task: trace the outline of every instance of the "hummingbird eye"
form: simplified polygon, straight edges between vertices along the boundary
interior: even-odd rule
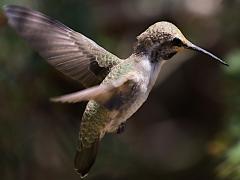
[[[181,47],[183,44],[181,40],[179,38],[175,37],[172,41],[172,45],[175,46]]]

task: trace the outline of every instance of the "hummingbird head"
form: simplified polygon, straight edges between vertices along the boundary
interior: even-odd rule
[[[186,39],[179,29],[173,24],[168,22],[162,21],[163,22],[158,22],[149,27],[149,28],[137,37],[137,44],[135,47],[135,52],[138,53],[142,53],[146,54],[150,56],[152,61],[158,61],[161,59],[165,60],[169,60],[171,58],[177,53],[185,49],[190,49],[207,55],[211,57],[221,63],[225,65],[228,65],[225,62],[211,53],[195,45]]]

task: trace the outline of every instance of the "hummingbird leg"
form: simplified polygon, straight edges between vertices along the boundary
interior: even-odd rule
[[[123,133],[126,127],[126,122],[122,122],[119,126],[116,132],[118,134],[119,134]]]

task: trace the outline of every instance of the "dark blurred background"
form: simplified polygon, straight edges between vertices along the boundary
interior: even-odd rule
[[[123,0],[119,1],[103,0],[0,0],[0,6],[7,4],[16,4],[30,7],[53,17],[97,42],[108,50],[122,58],[128,57],[131,53],[135,38],[149,26],[158,21],[170,21],[177,25],[185,35],[189,39],[196,44],[211,51],[228,62],[231,67],[225,67],[213,61],[207,56],[187,51],[176,56],[163,68],[156,87],[150,95],[148,100],[142,107],[128,122],[125,132],[120,135],[111,134],[106,136],[102,141],[96,163],[91,170],[88,179],[95,180],[105,179],[114,180],[126,179],[153,180],[240,180],[240,174],[240,20],[240,0]],[[14,31],[5,25],[4,18],[0,14],[0,180],[9,180],[16,179],[21,180],[80,179],[73,169],[73,163],[76,141],[78,135],[79,125],[86,103],[72,104],[54,104],[49,101],[50,97],[76,91],[83,88],[81,85],[65,77],[49,65],[31,49],[26,44]]]

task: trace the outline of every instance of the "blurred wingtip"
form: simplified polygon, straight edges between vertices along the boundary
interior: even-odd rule
[[[5,14],[9,9],[17,8],[15,7],[21,7],[17,5],[7,4],[5,6],[4,4],[2,8]]]
[[[57,103],[67,103],[72,104],[78,102],[74,100],[69,100],[69,99],[65,97],[67,96],[58,96],[60,97],[56,97],[50,98],[50,102]]]
[[[24,8],[22,6],[11,4],[5,4],[7,5],[3,5],[3,9],[6,10],[10,8]]]
[[[4,10],[6,10],[9,5],[7,4],[5,5],[3,5],[2,8]]]
[[[64,103],[66,102],[62,101],[60,97],[52,97],[54,98],[50,98],[50,102],[57,103]]]
[[[55,97],[54,98],[50,98],[49,101],[55,103],[57,103],[58,102]]]

